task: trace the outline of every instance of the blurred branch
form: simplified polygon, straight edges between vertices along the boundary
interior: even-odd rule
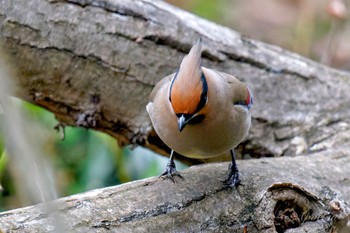
[[[8,59],[5,53],[0,48],[0,104],[4,110],[0,120],[0,130],[6,141],[6,155],[4,159],[0,157],[2,166],[6,166],[8,156],[10,170],[15,178],[14,184],[17,186],[17,190],[23,205],[35,204],[43,202],[48,202],[54,199],[57,199],[57,195],[53,175],[52,168],[48,157],[44,155],[41,149],[44,142],[42,133],[38,130],[37,125],[26,118],[26,115],[8,94],[14,89],[12,81],[12,65],[8,63]],[[48,204],[42,207],[41,211],[49,216],[52,216],[52,206]],[[57,223],[60,220],[56,218],[51,224],[57,230],[61,229]],[[0,226],[0,232],[2,232],[2,226]],[[0,154],[5,154],[1,150]],[[4,169],[0,169],[1,174]]]
[[[336,35],[340,33],[339,32],[343,31],[345,21],[348,15],[348,14],[345,2],[342,0],[329,0],[327,7],[327,11],[329,15],[331,18],[331,26],[326,40],[326,44],[321,57],[321,63],[325,64],[326,65],[331,65],[332,57],[337,49],[338,49],[338,43]]]

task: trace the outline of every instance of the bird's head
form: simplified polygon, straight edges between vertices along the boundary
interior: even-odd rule
[[[195,45],[191,49],[188,55],[185,56],[182,61],[179,69],[174,76],[171,83],[169,94],[169,99],[173,109],[177,117],[179,131],[181,132],[187,124],[193,124],[200,123],[204,119],[204,115],[198,113],[206,105],[208,98],[207,94],[208,92],[208,85],[201,67],[201,54],[202,42],[200,38]]]

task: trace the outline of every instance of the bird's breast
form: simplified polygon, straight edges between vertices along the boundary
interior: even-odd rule
[[[199,158],[203,159],[217,156],[225,153],[234,148],[245,138],[249,131],[251,119],[249,109],[243,106],[234,105],[230,97],[232,93],[227,81],[218,76],[215,72],[209,69],[203,68],[203,71],[207,78],[208,86],[208,102],[199,114],[203,113],[205,117],[199,122],[195,124],[187,124],[184,129],[180,132],[178,128],[178,121],[168,97],[169,95],[170,82],[162,87],[154,98],[152,102],[147,107],[154,129],[165,144],[178,153],[190,158]]]
[[[227,152],[237,146],[244,138],[246,136],[250,126],[250,116],[248,111],[244,111],[236,112],[233,106],[228,106],[228,109],[221,110],[221,115],[213,111],[206,114],[204,118],[198,124],[187,124],[181,133],[178,129],[177,118],[168,101],[164,101],[165,98],[152,104],[152,110],[149,110],[152,122],[156,132],[166,145],[178,153],[191,158],[208,158],[217,156]]]

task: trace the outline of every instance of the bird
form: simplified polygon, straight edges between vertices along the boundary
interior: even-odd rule
[[[167,177],[174,181],[173,176],[183,177],[176,169],[174,161],[175,156],[179,154],[189,158],[200,159],[208,159],[226,154],[230,154],[232,162],[230,164],[227,178],[223,181],[224,185],[230,187],[236,187],[241,184],[241,180],[235,157],[234,149],[238,145],[247,137],[251,124],[251,107],[253,103],[253,95],[249,88],[242,82],[234,76],[226,73],[203,67],[201,63],[202,45],[201,37],[192,47],[187,55],[184,56],[177,71],[165,77],[156,84],[151,93],[146,108],[155,131],[160,138],[171,150],[170,156],[164,172],[161,176]]]

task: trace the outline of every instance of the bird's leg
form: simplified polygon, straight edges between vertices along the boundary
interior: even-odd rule
[[[174,176],[180,176],[178,177],[183,178],[180,174],[176,169],[176,166],[174,160],[174,153],[177,153],[173,150],[172,149],[169,160],[166,166],[165,171],[159,176],[162,177],[168,178],[171,179],[175,184]]]
[[[241,183],[240,177],[238,169],[235,158],[235,153],[233,149],[230,151],[232,162],[229,167],[229,173],[227,178],[223,181],[224,185],[233,188],[231,187],[236,187],[240,185]]]

